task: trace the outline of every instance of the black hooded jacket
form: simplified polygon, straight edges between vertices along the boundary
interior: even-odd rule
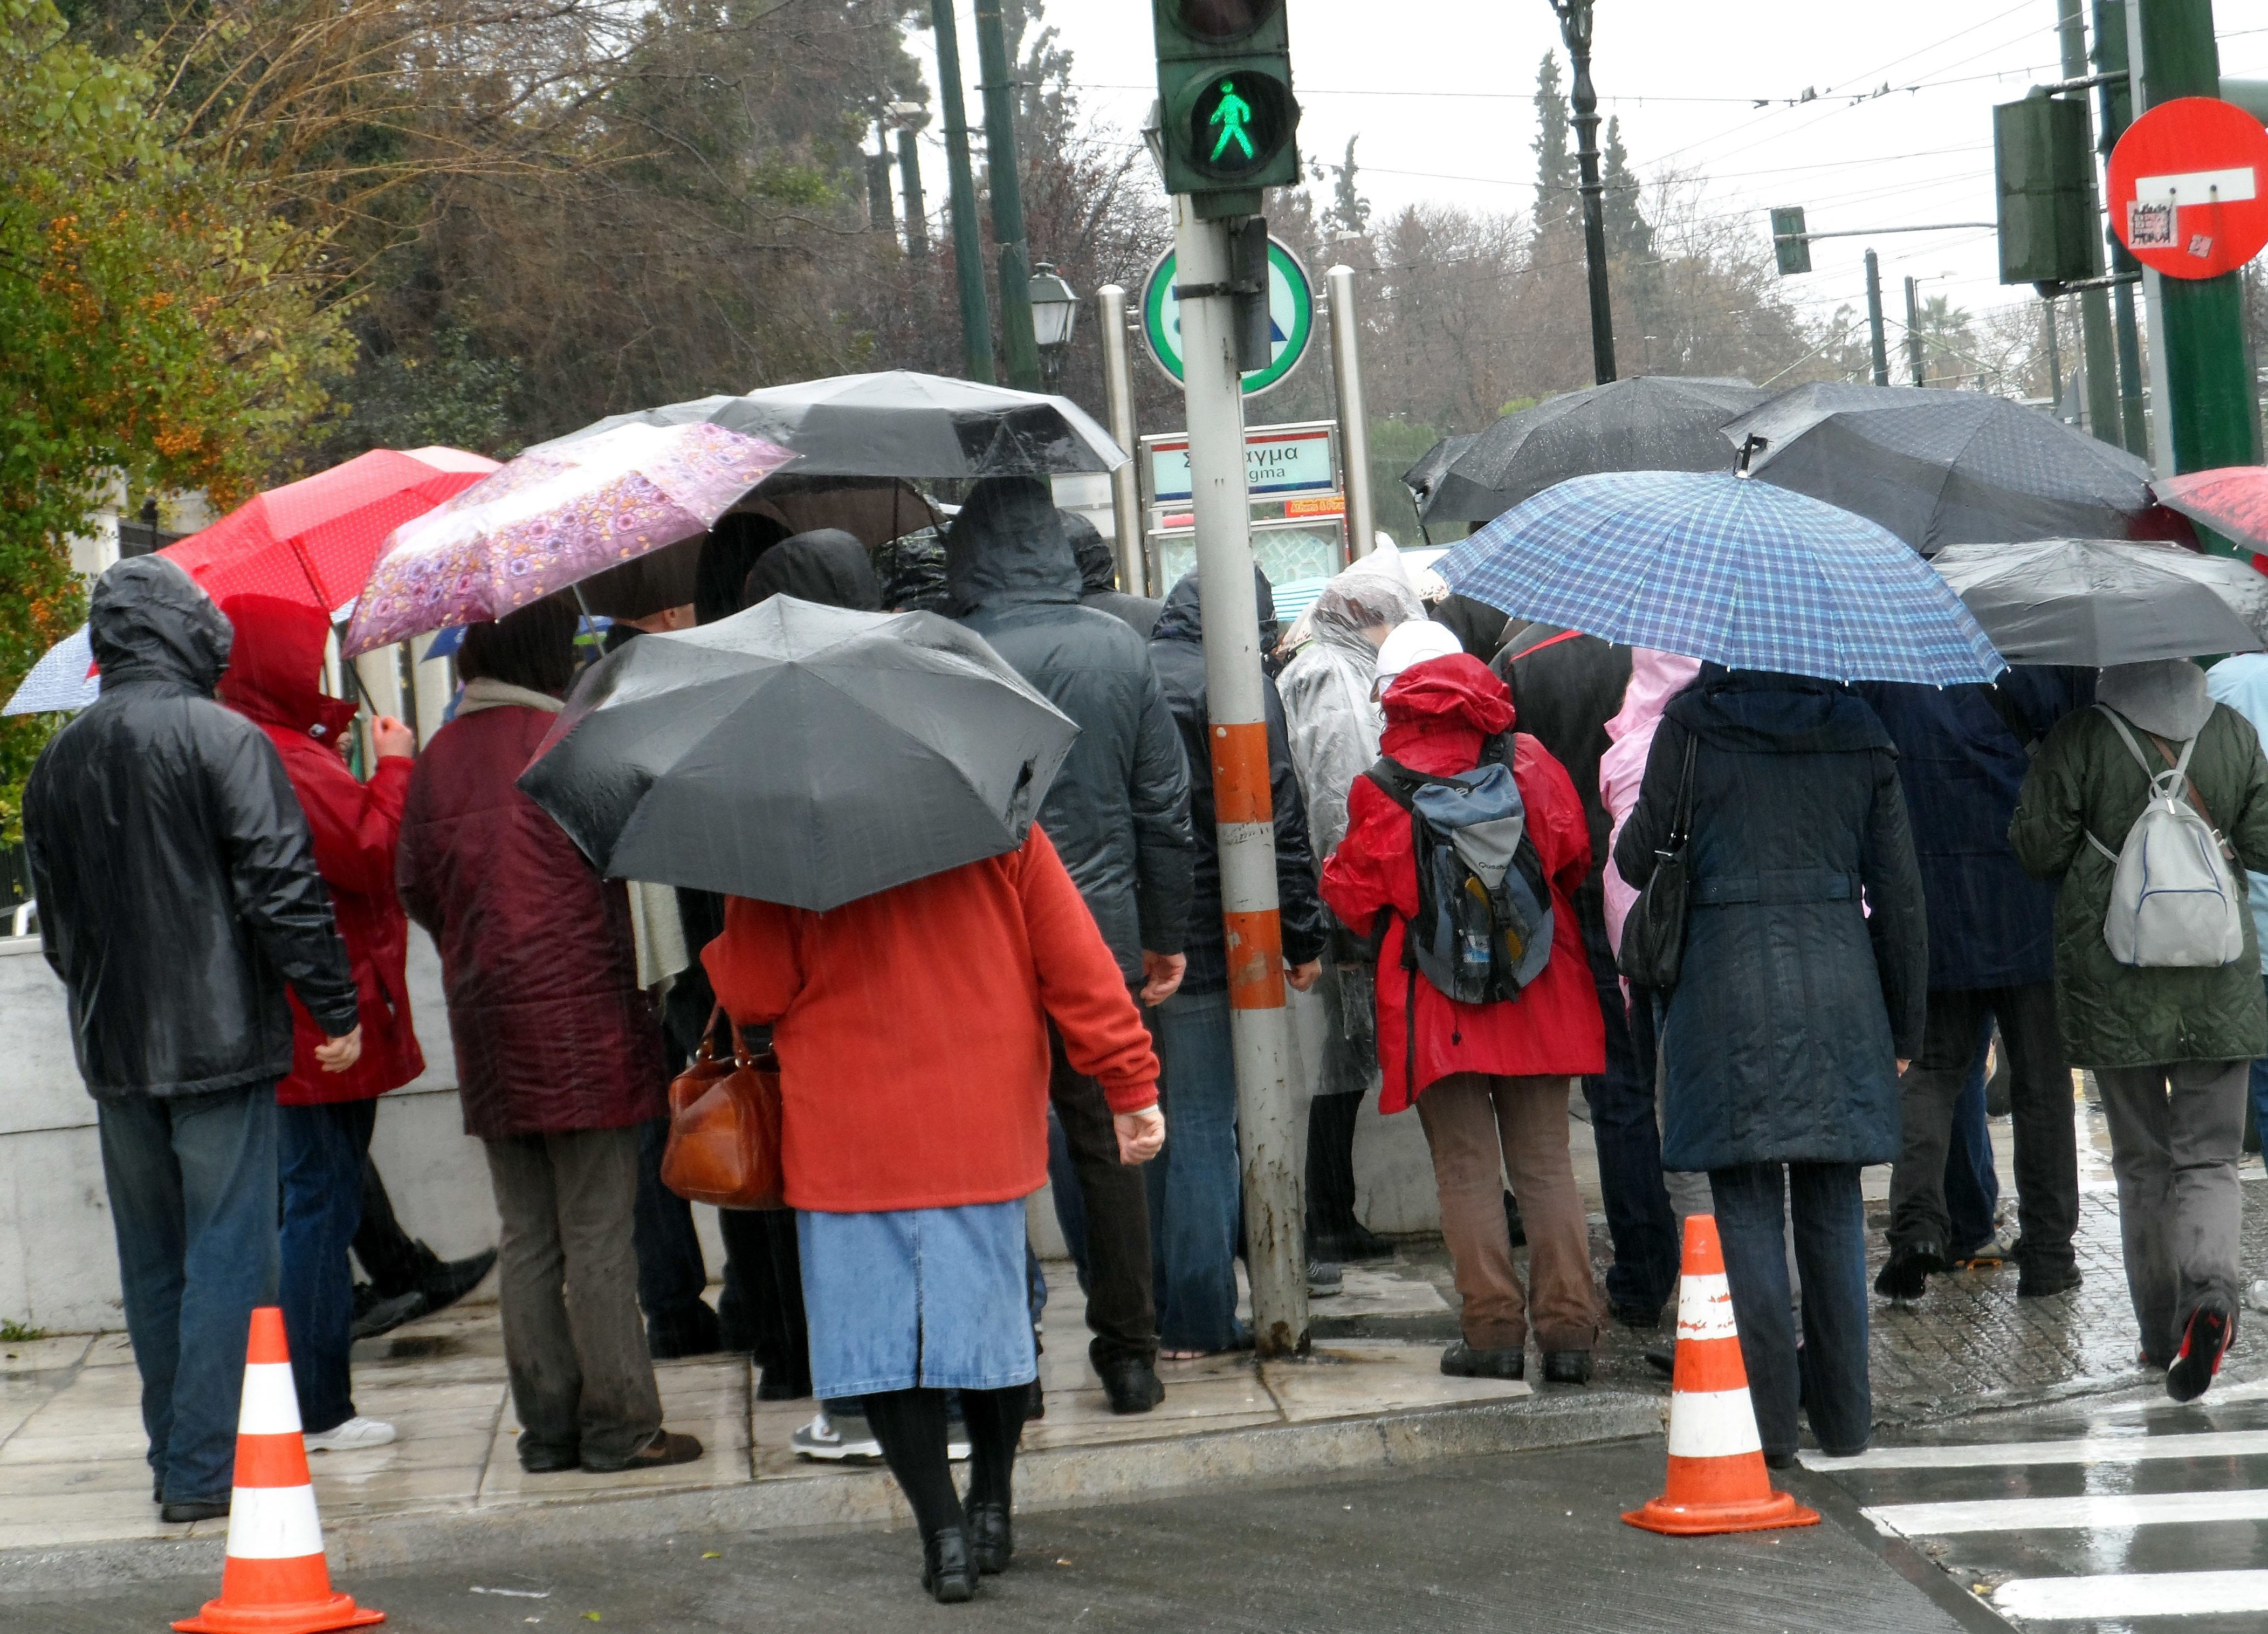
[[[1172,709],[1191,771],[1192,810],[1198,849],[1183,992],[1195,995],[1222,991],[1228,986],[1209,732],[1207,688],[1197,573],[1192,569],[1167,596],[1149,652]],[[1320,958],[1328,940],[1303,796],[1290,756],[1285,716],[1274,679],[1263,677],[1281,937],[1284,956],[1295,967]],[[1278,629],[1271,589],[1263,574],[1256,570],[1262,651],[1273,648]]]
[[[1058,512],[1079,570],[1082,588],[1080,604],[1120,617],[1147,642],[1152,636],[1164,604],[1160,600],[1119,591],[1116,585],[1116,565],[1111,549],[1090,519],[1076,512],[1063,509]]]
[[[66,987],[77,1061],[89,1092],[99,1101],[210,1093],[282,1078],[293,1065],[293,1028],[287,981],[328,1035],[343,1035],[357,1025],[357,992],[313,851],[308,826],[276,749],[258,725],[212,699],[233,638],[228,621],[180,567],[151,556],[116,563],[96,585],[88,622],[103,681],[99,699],[46,746],[24,794],[26,842],[45,954]]]
[[[746,609],[779,593],[824,605],[867,611],[882,610],[882,591],[866,548],[855,535],[839,529],[818,529],[795,535],[764,551],[747,576],[740,603]]]
[[[960,621],[984,637],[1011,666],[1080,727],[1079,735],[1048,792],[1039,818],[1130,982],[1139,981],[1143,949],[1167,955],[1183,951],[1196,859],[1190,828],[1189,777],[1172,714],[1140,638],[1122,620],[1079,605],[1080,578],[1047,484],[1034,477],[1001,477],[979,482],[946,535],[946,578]]]

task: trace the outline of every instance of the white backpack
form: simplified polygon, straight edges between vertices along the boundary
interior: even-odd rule
[[[2230,964],[2243,956],[2245,900],[2220,837],[2202,813],[2183,796],[2194,739],[2184,744],[2173,767],[2155,772],[2124,720],[2107,706],[2100,705],[2150,781],[2152,796],[2115,854],[2090,833],[2088,839],[2117,868],[2104,924],[2105,940],[2117,962],[2137,968],[2211,968]]]

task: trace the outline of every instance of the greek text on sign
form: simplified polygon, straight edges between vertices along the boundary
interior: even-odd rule
[[[2211,278],[2235,272],[2268,245],[2268,131],[2244,110],[2214,98],[2182,98],[2161,105],[2138,118],[2117,142],[2108,166],[2106,191],[2114,224],[2135,257],[2163,276],[2189,279]]]
[[[1328,428],[1283,432],[1251,431],[1247,434],[1246,465],[1248,493],[1251,498],[1274,498],[1302,494],[1328,493],[1336,489],[1331,433]],[[1152,503],[1164,503],[1193,497],[1186,438],[1160,440],[1149,445]]]

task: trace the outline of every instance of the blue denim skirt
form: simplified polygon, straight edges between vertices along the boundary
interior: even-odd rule
[[[1027,1383],[1036,1376],[1036,1357],[1028,1299],[1024,1203],[1020,1200],[949,1208],[865,1213],[799,1212],[799,1237],[814,1395],[822,1401],[919,1387],[986,1390]]]

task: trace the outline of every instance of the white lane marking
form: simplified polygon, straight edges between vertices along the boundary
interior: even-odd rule
[[[2143,1574],[2117,1574],[2011,1579],[1994,1591],[1992,1601],[1998,1609],[2021,1619],[2095,1621],[2125,1617],[2268,1612],[2268,1569]]]
[[[2213,202],[2227,202],[2253,200],[2256,195],[2255,173],[2251,166],[2141,177],[2136,179],[2136,199],[2138,202],[2201,206]]]
[[[1676,1332],[1678,1339],[1698,1341],[1737,1337],[1737,1332],[1727,1277],[1722,1273],[1689,1276],[1682,1278]]]
[[[2095,1494],[2060,1498],[1926,1502],[1875,1506],[1861,1512],[1878,1527],[1910,1536],[2032,1529],[2086,1529],[2161,1524],[2268,1520],[2268,1488],[2233,1490],[2133,1495]]]
[[[1680,1392],[1673,1395],[1667,1451],[1671,1457],[1707,1458],[1760,1452],[1761,1445],[1749,1391],[1744,1387],[1716,1392]]]
[[[2242,1382],[2215,1382],[2208,1395],[2189,1405],[2192,1409],[2210,1409],[2229,1403],[2256,1402],[2268,1398],[2268,1377]],[[2168,1410],[2174,1406],[2154,1387],[2150,1394],[2141,1399],[2109,1404],[2094,1410],[2097,1416],[2114,1414],[2127,1415],[2149,1410]]]
[[[254,1364],[246,1366],[240,1402],[239,1434],[301,1433],[301,1425],[291,1365],[287,1363]]]
[[[2069,1439],[1971,1445],[1921,1446],[1878,1448],[1851,1457],[1830,1457],[1815,1451],[1804,1451],[1800,1456],[1806,1468],[1833,1473],[1854,1470],[1917,1469],[2080,1463],[2128,1463],[2180,1458],[2268,1455],[2268,1430],[2151,1436],[2093,1437]]]
[[[225,1554],[235,1558],[291,1559],[324,1552],[314,1494],[311,1485],[284,1488],[233,1488]]]

